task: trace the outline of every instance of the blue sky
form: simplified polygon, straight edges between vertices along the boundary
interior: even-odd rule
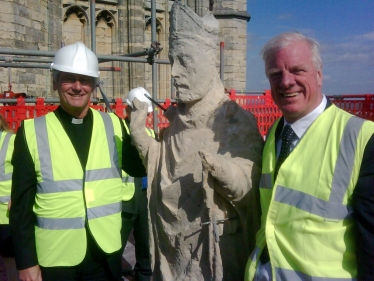
[[[374,93],[374,0],[251,0],[247,0],[247,12],[252,16],[247,25],[247,91],[262,91],[269,88],[269,84],[264,73],[264,65],[259,51],[267,41],[279,33],[289,31],[297,31],[314,38],[320,43],[324,78],[322,92],[327,95],[356,94]]]

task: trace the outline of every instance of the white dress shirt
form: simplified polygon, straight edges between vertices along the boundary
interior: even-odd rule
[[[303,136],[312,123],[316,120],[318,116],[322,114],[325,109],[327,103],[327,99],[324,94],[323,96],[322,94],[322,100],[320,104],[311,112],[305,116],[291,124],[292,123],[288,123],[284,118],[284,125],[289,124],[297,136],[298,138],[292,143],[291,147],[291,151],[294,149],[299,141]],[[279,138],[276,149],[277,153],[277,158],[278,158],[280,151],[282,142],[282,138]],[[283,133],[283,128],[282,131]]]

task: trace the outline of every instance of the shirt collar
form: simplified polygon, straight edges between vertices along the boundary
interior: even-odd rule
[[[286,124],[290,124],[295,133],[298,137],[300,139],[309,127],[318,117],[318,116],[322,114],[326,107],[327,102],[327,98],[323,94],[322,96],[322,100],[320,104],[311,112],[305,116],[295,122],[291,124],[289,123],[284,119],[284,127]]]

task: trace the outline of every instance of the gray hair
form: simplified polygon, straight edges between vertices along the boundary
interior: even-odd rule
[[[309,47],[312,53],[312,60],[315,66],[316,70],[321,70],[322,66],[322,60],[320,54],[320,47],[318,42],[314,39],[306,36],[298,32],[286,32],[277,35],[267,42],[261,51],[262,57],[265,63],[266,64],[270,63],[276,53],[280,50],[288,46],[296,41],[304,41]]]

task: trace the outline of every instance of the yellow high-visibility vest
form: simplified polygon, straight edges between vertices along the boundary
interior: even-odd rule
[[[86,253],[86,228],[88,228],[100,248],[106,253],[113,253],[121,248],[121,238],[120,234],[121,226],[122,178],[121,174],[122,160],[122,130],[119,118],[113,114],[107,114],[91,109],[93,116],[92,140],[90,146],[85,170],[83,170],[77,154],[68,136],[54,113],[33,119],[24,121],[24,127],[27,144],[35,165],[37,180],[37,191],[33,210],[36,216],[35,237],[39,264],[45,267],[66,266],[73,266],[79,264],[83,259]]]
[[[14,148],[14,144],[15,134],[10,133],[3,131],[2,133],[0,130],[0,224],[9,224],[9,217],[8,204],[10,200],[12,176],[13,171],[13,167],[11,164],[11,160]]]
[[[352,194],[358,180],[361,162],[366,144],[374,133],[374,123],[354,116],[332,105],[317,118],[279,169],[277,178],[274,183],[274,170],[276,161],[275,142],[275,130],[279,121],[272,127],[265,145],[263,157],[262,175],[260,185],[262,213],[262,225],[256,237],[256,247],[252,253],[247,264],[245,281],[253,279],[261,253],[266,243],[268,248],[272,270],[273,280],[354,280],[357,274],[355,251],[354,224],[352,217]]]

